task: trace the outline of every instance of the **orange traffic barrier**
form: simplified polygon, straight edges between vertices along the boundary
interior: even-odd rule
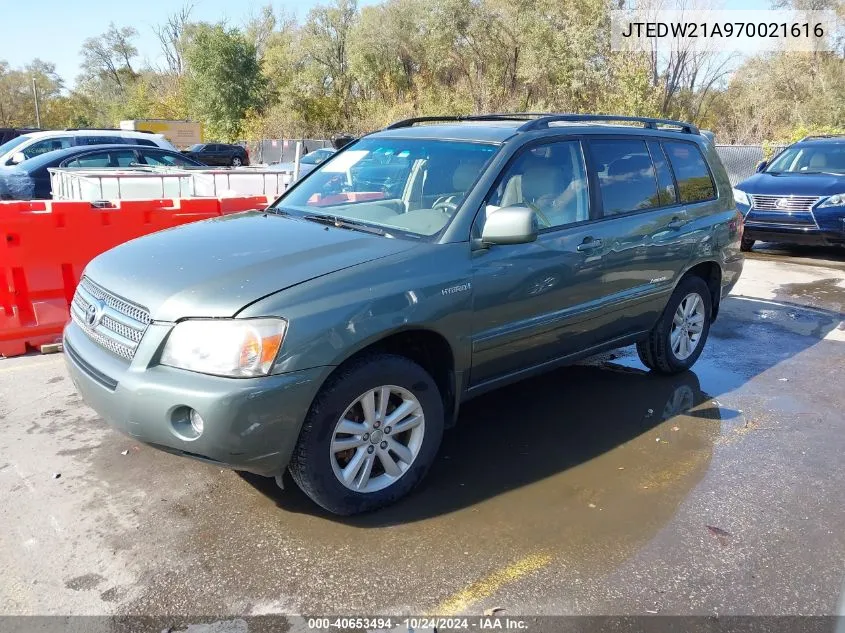
[[[22,355],[29,349],[60,342],[62,330],[69,317],[69,305],[83,269],[95,256],[126,241],[157,231],[187,223],[232,213],[266,207],[273,198],[259,196],[244,198],[207,198],[140,200],[121,200],[105,207],[82,201],[22,201],[0,202],[0,356]]]

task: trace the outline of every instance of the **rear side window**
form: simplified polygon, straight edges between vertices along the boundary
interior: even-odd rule
[[[603,206],[603,212],[605,216],[635,211],[655,207],[660,204],[654,167],[645,142],[640,140],[615,139],[611,140],[591,140],[590,145],[591,156],[596,169]]]
[[[677,181],[681,203],[691,203],[715,199],[716,195],[715,187],[706,163],[697,145],[690,143],[673,141],[663,143]]]
[[[93,145],[116,144],[124,144],[126,141],[121,136],[95,136],[81,136],[76,139],[76,145]]]
[[[177,155],[169,154],[162,152],[142,151],[142,155],[144,160],[147,165],[160,166],[194,166],[194,163],[183,158]]]
[[[655,141],[648,141],[647,144],[656,172],[658,184],[658,201],[661,206],[675,204],[677,199],[673,177],[662,148],[659,142]]]
[[[111,154],[115,162],[118,167],[126,167],[137,164],[138,160],[133,150],[112,150]]]

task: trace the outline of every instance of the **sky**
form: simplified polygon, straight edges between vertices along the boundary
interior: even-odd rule
[[[36,57],[54,63],[67,88],[71,87],[79,72],[80,56],[79,52],[85,39],[103,33],[112,21],[118,26],[134,26],[139,34],[136,43],[141,61],[154,65],[162,62],[157,41],[151,27],[165,21],[168,16],[180,8],[184,0],[143,0],[131,2],[122,0],[0,0],[0,25],[4,26],[0,46],[0,60],[8,61],[13,68],[20,68]],[[234,25],[241,25],[252,15],[257,15],[259,10],[268,0],[187,0],[194,5],[192,16],[197,21],[217,22],[224,20]],[[287,10],[302,19],[319,0],[269,0],[275,8]],[[769,0],[716,0],[720,8],[743,9],[769,9]],[[378,0],[359,0],[359,5],[377,4]]]
[[[159,46],[152,29],[154,25],[164,22],[167,17],[182,6],[182,0],[144,0],[131,2],[123,0],[0,0],[0,24],[4,26],[0,46],[0,60],[8,61],[13,68],[20,68],[36,57],[54,63],[66,86],[70,87],[79,73],[80,57],[79,52],[85,39],[105,32],[112,21],[118,26],[134,26],[139,34],[136,43],[140,58],[153,64],[159,61]],[[260,8],[269,0],[188,0],[194,7],[191,17],[198,21],[218,22],[224,19],[234,25],[241,25],[252,15],[257,15]],[[303,19],[318,0],[274,0],[269,2],[278,9],[283,8]],[[359,5],[373,4],[377,0],[359,0]]]

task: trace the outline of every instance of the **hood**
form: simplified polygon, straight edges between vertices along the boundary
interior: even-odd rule
[[[414,242],[377,236],[272,214],[248,212],[185,225],[136,239],[105,252],[91,261],[85,272],[90,279],[108,290],[148,309],[153,320],[174,321],[188,317],[232,317],[247,305],[263,297],[327,274],[417,247]]]
[[[806,174],[798,173],[770,174],[765,172],[756,174],[737,185],[738,189],[750,194],[769,195],[827,196],[841,193],[845,193],[845,176],[841,176],[825,174]]]

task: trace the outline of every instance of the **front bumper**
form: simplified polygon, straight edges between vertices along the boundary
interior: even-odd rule
[[[131,364],[96,344],[72,321],[65,328],[63,340],[65,360],[71,377],[84,401],[112,426],[139,441],[163,450],[211,462],[222,466],[269,476],[280,474],[287,465],[298,437],[301,426],[328,368],[317,368],[258,378],[238,379],[211,376],[160,365],[155,361],[170,326],[150,324]],[[184,439],[174,425],[186,406],[195,409],[204,419],[204,432],[195,439]]]
[[[816,208],[800,212],[787,212],[764,210],[749,207],[745,205],[737,204],[738,209],[744,217],[744,237],[762,241],[814,245],[845,244],[845,207]]]

